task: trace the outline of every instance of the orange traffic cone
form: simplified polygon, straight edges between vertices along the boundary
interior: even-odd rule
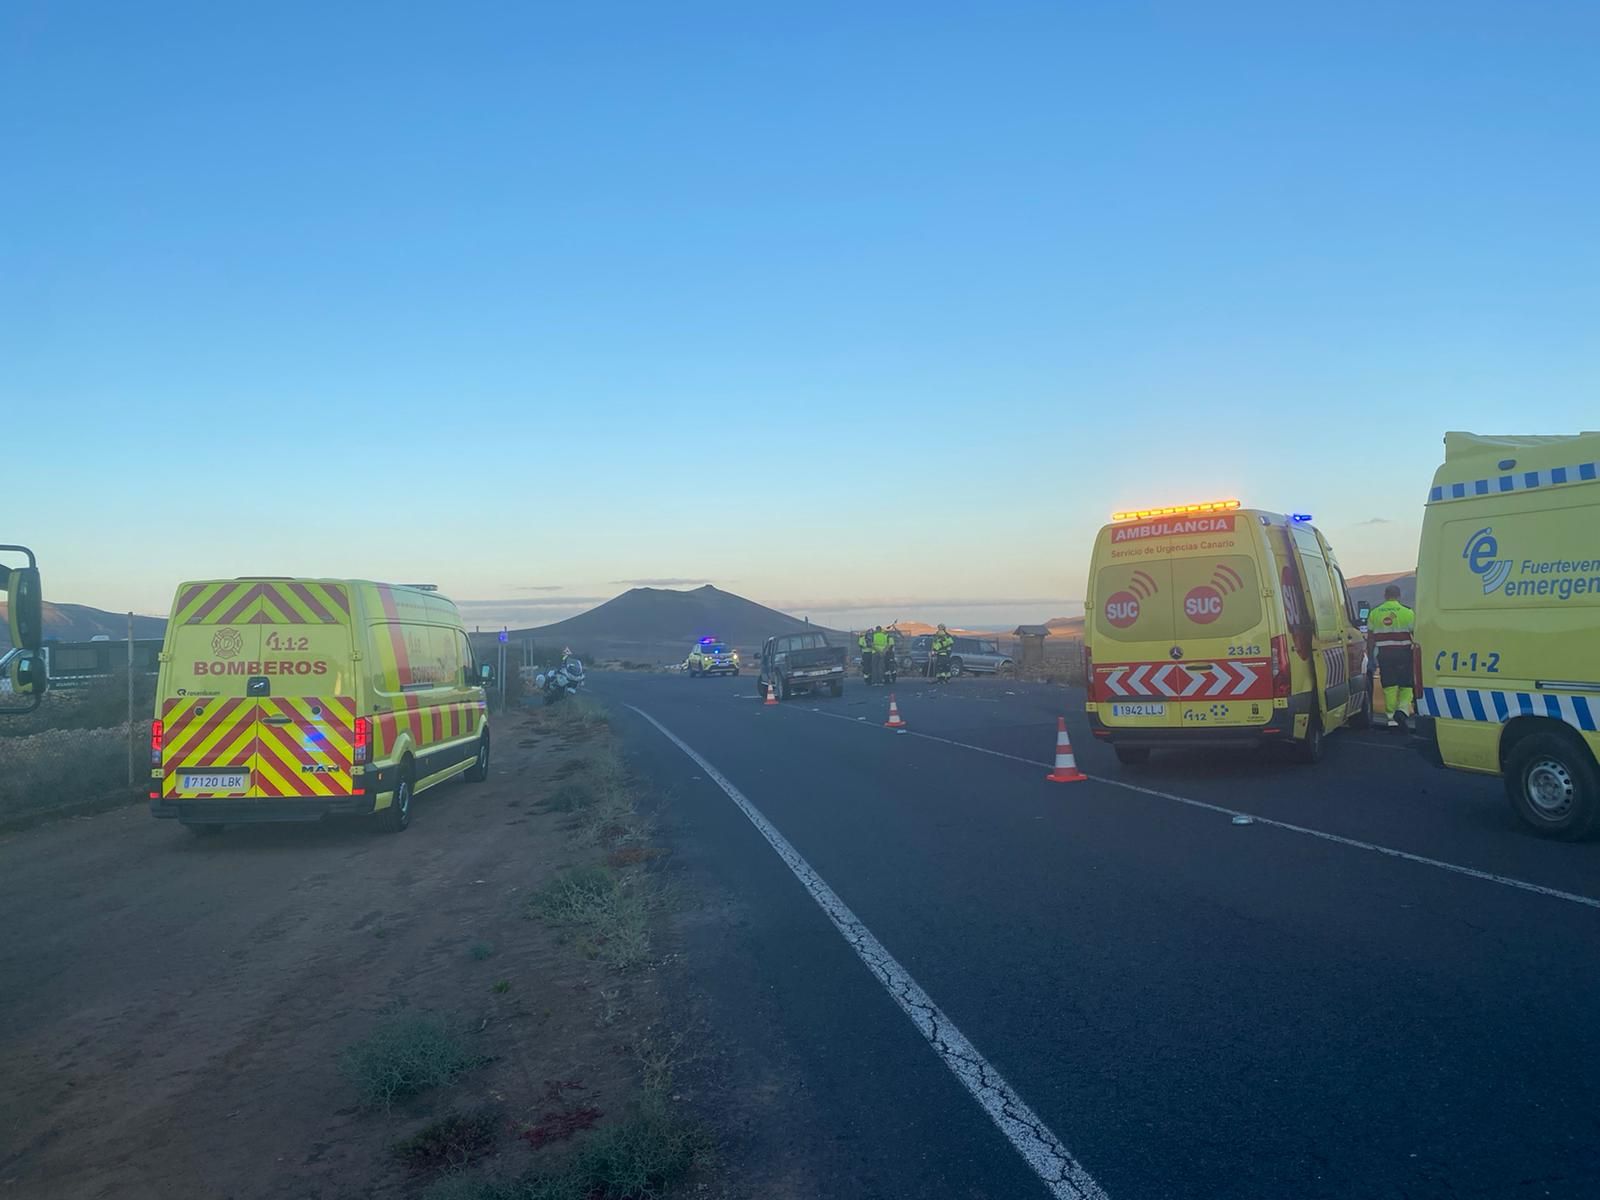
[[[1054,770],[1046,777],[1047,781],[1062,783],[1086,781],[1087,777],[1077,767],[1064,719],[1058,717],[1058,731]]]
[[[884,723],[886,728],[898,730],[903,730],[908,727],[902,719],[899,712],[894,694],[891,694],[890,699],[888,720]]]
[[[767,695],[763,706],[776,706],[779,702],[776,696],[775,689],[773,684],[770,680],[767,686]]]

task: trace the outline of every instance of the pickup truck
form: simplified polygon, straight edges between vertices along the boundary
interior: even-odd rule
[[[774,636],[767,639],[762,648],[757,684],[757,694],[765,698],[769,682],[781,701],[804,691],[819,692],[825,689],[834,697],[842,696],[846,667],[846,647],[829,643],[826,635],[819,631]]]

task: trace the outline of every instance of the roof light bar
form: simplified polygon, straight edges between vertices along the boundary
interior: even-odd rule
[[[1164,516],[1202,514],[1224,512],[1238,509],[1241,505],[1239,500],[1231,499],[1147,509],[1114,512],[1111,517],[1112,522],[1132,521]]]

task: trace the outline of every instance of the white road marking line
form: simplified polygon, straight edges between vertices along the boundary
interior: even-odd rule
[[[705,772],[728,796],[760,832],[948,1068],[955,1075],[1055,1197],[1065,1200],[1108,1200],[1104,1191],[993,1067],[964,1036],[913,979],[754,804],[704,758],[643,709],[629,705]]]
[[[1249,816],[1254,823],[1301,834],[1348,847],[1355,848],[1532,893],[1600,910],[1599,899],[1428,857],[1386,846],[1262,816],[1104,776],[1088,775],[1092,781],[1232,817]],[[1032,760],[955,740],[910,730],[910,735],[1046,769],[1053,769],[1053,763]],[[835,717],[832,713],[820,712],[822,716]]]

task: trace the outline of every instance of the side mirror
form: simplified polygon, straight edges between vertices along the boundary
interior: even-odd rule
[[[1358,621],[1364,625],[1367,623],[1371,609],[1370,603],[1366,601],[1360,601],[1357,607],[1357,613]]]
[[[40,651],[43,642],[42,605],[39,569],[30,567],[9,570],[6,585],[10,637],[13,645],[25,650]]]
[[[20,696],[41,697],[48,689],[48,673],[43,655],[31,650],[19,650],[10,657],[8,676],[13,693]]]
[[[480,685],[486,687],[490,686],[494,682],[495,670],[493,664],[487,663],[479,664],[478,673],[478,680]]]

